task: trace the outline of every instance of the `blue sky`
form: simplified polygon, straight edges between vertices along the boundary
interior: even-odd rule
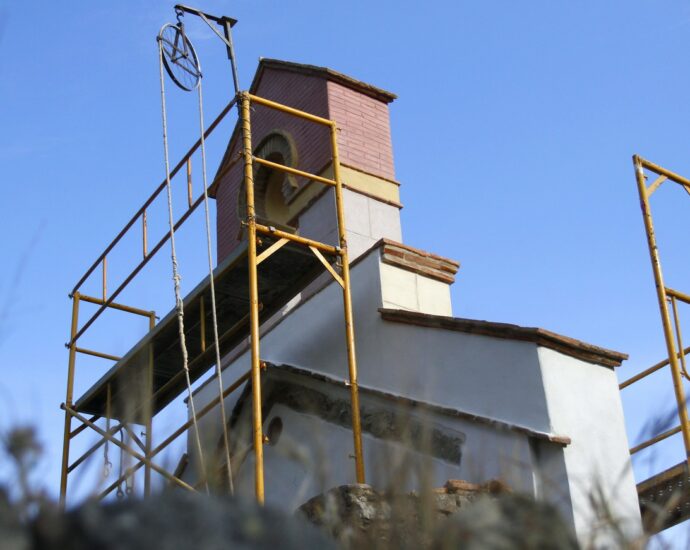
[[[404,242],[462,261],[462,269],[453,290],[455,315],[541,327],[631,354],[618,374],[622,379],[663,358],[664,347],[630,157],[635,152],[682,174],[690,175],[687,130],[690,126],[689,88],[690,4],[679,0],[429,2],[354,2],[347,3],[246,1],[202,3],[205,10],[239,18],[235,37],[241,83],[248,87],[260,56],[328,66],[399,94],[391,109],[396,171],[402,186]],[[42,476],[51,490],[56,490],[63,420],[57,405],[64,400],[70,306],[66,293],[163,176],[158,71],[155,36],[163,23],[174,19],[170,2],[16,2],[0,1],[0,179],[0,252],[6,263],[0,278],[0,424],[38,423],[47,452]],[[669,284],[690,292],[686,195],[663,187],[655,204],[662,256]],[[207,121],[226,103],[232,91],[224,49],[199,21],[187,23],[202,62]],[[642,389],[623,394],[630,438],[634,441],[649,414],[666,412],[672,402],[670,376],[664,371]],[[195,99],[168,86],[172,158],[177,157],[198,137]],[[171,303],[167,257],[163,256],[141,289],[126,298],[164,311]],[[112,318],[95,339],[94,347],[122,353],[145,326]],[[187,291],[204,275],[203,251],[192,245],[203,229],[199,223],[181,237]],[[656,458],[666,466],[681,461],[680,439],[668,443]],[[210,170],[214,169],[223,139],[209,144]],[[125,271],[125,255],[112,260],[113,277]],[[96,363],[89,367],[100,373],[105,365]],[[647,464],[636,465],[642,478]]]

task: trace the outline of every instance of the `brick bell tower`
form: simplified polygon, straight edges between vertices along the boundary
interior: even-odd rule
[[[326,118],[335,120],[339,129],[338,142],[349,253],[351,261],[383,237],[401,242],[399,183],[395,180],[388,105],[397,97],[393,94],[327,68],[262,58],[250,89],[253,94]],[[338,245],[334,193],[332,188],[262,166],[255,167],[254,175],[257,218],[266,224],[329,244]],[[312,173],[332,177],[329,136],[326,128],[256,104],[252,112],[252,146],[256,156]],[[242,185],[242,163],[230,164],[240,153],[240,131],[236,125],[216,176],[216,183],[209,192],[217,201],[218,264],[238,245],[244,236],[241,221],[245,216],[244,191]]]

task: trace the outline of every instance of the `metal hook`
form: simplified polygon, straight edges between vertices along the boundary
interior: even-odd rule
[[[127,496],[131,496],[134,492],[134,474],[129,468],[125,474],[125,491]]]
[[[118,474],[118,481],[116,495],[119,500],[123,498],[125,493],[122,489],[123,465],[124,450],[121,446],[120,449],[119,465]],[[120,440],[123,445],[124,443],[124,433],[123,428],[119,430]],[[126,477],[125,482],[126,484]]]
[[[176,17],[177,21],[177,27],[178,27],[183,40],[183,51],[186,58],[187,52],[187,41],[184,26],[183,20],[184,14],[183,10],[179,9],[180,8],[175,8]]]

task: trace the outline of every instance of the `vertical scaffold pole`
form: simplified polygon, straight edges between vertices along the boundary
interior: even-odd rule
[[[686,454],[686,462],[690,468],[690,424],[686,404],[684,387],[678,359],[667,301],[667,295],[664,283],[648,197],[642,161],[636,154],[633,159],[639,196],[646,233],[648,246],[652,265],[665,340],[670,364],[677,406]]]
[[[79,292],[74,292],[70,335],[67,384],[65,404],[68,409],[72,407],[76,353],[76,349],[77,345],[75,339],[78,328],[78,318],[80,298]],[[71,435],[71,416],[66,410],[64,427],[60,493],[59,503],[61,508],[65,507],[66,502],[67,482],[69,462],[69,451]]]
[[[153,401],[154,395],[154,366],[153,345],[149,342],[148,349],[148,365],[146,395],[147,410],[144,411],[145,421],[145,432],[146,436],[145,443],[145,455],[148,461],[145,466],[144,479],[144,493],[147,498],[151,493],[151,467],[150,465],[153,436],[152,432],[153,426],[153,417],[154,405]],[[151,312],[149,319],[149,332],[155,328],[155,313]]]
[[[365,483],[365,471],[363,457],[359,400],[354,333],[354,326],[350,283],[349,262],[341,181],[337,137],[337,127],[334,121],[330,129],[334,180],[336,184],[335,188],[339,243],[341,250],[343,289],[343,297],[347,353],[351,395],[352,423],[355,457],[356,477],[357,483]]]
[[[254,194],[252,152],[250,114],[250,98],[248,93],[242,91],[240,95],[241,103],[241,118],[243,145],[244,169],[244,182],[246,197],[246,208],[248,240],[248,264],[250,307],[251,370],[253,418],[253,436],[255,455],[255,491],[257,500],[260,504],[264,503],[263,441],[260,362],[259,335],[258,280],[256,257],[256,226]]]

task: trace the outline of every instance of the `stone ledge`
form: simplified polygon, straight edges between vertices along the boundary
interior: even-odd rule
[[[460,266],[459,262],[383,238],[374,247],[380,246],[382,262],[449,284],[454,283],[456,274]]]

